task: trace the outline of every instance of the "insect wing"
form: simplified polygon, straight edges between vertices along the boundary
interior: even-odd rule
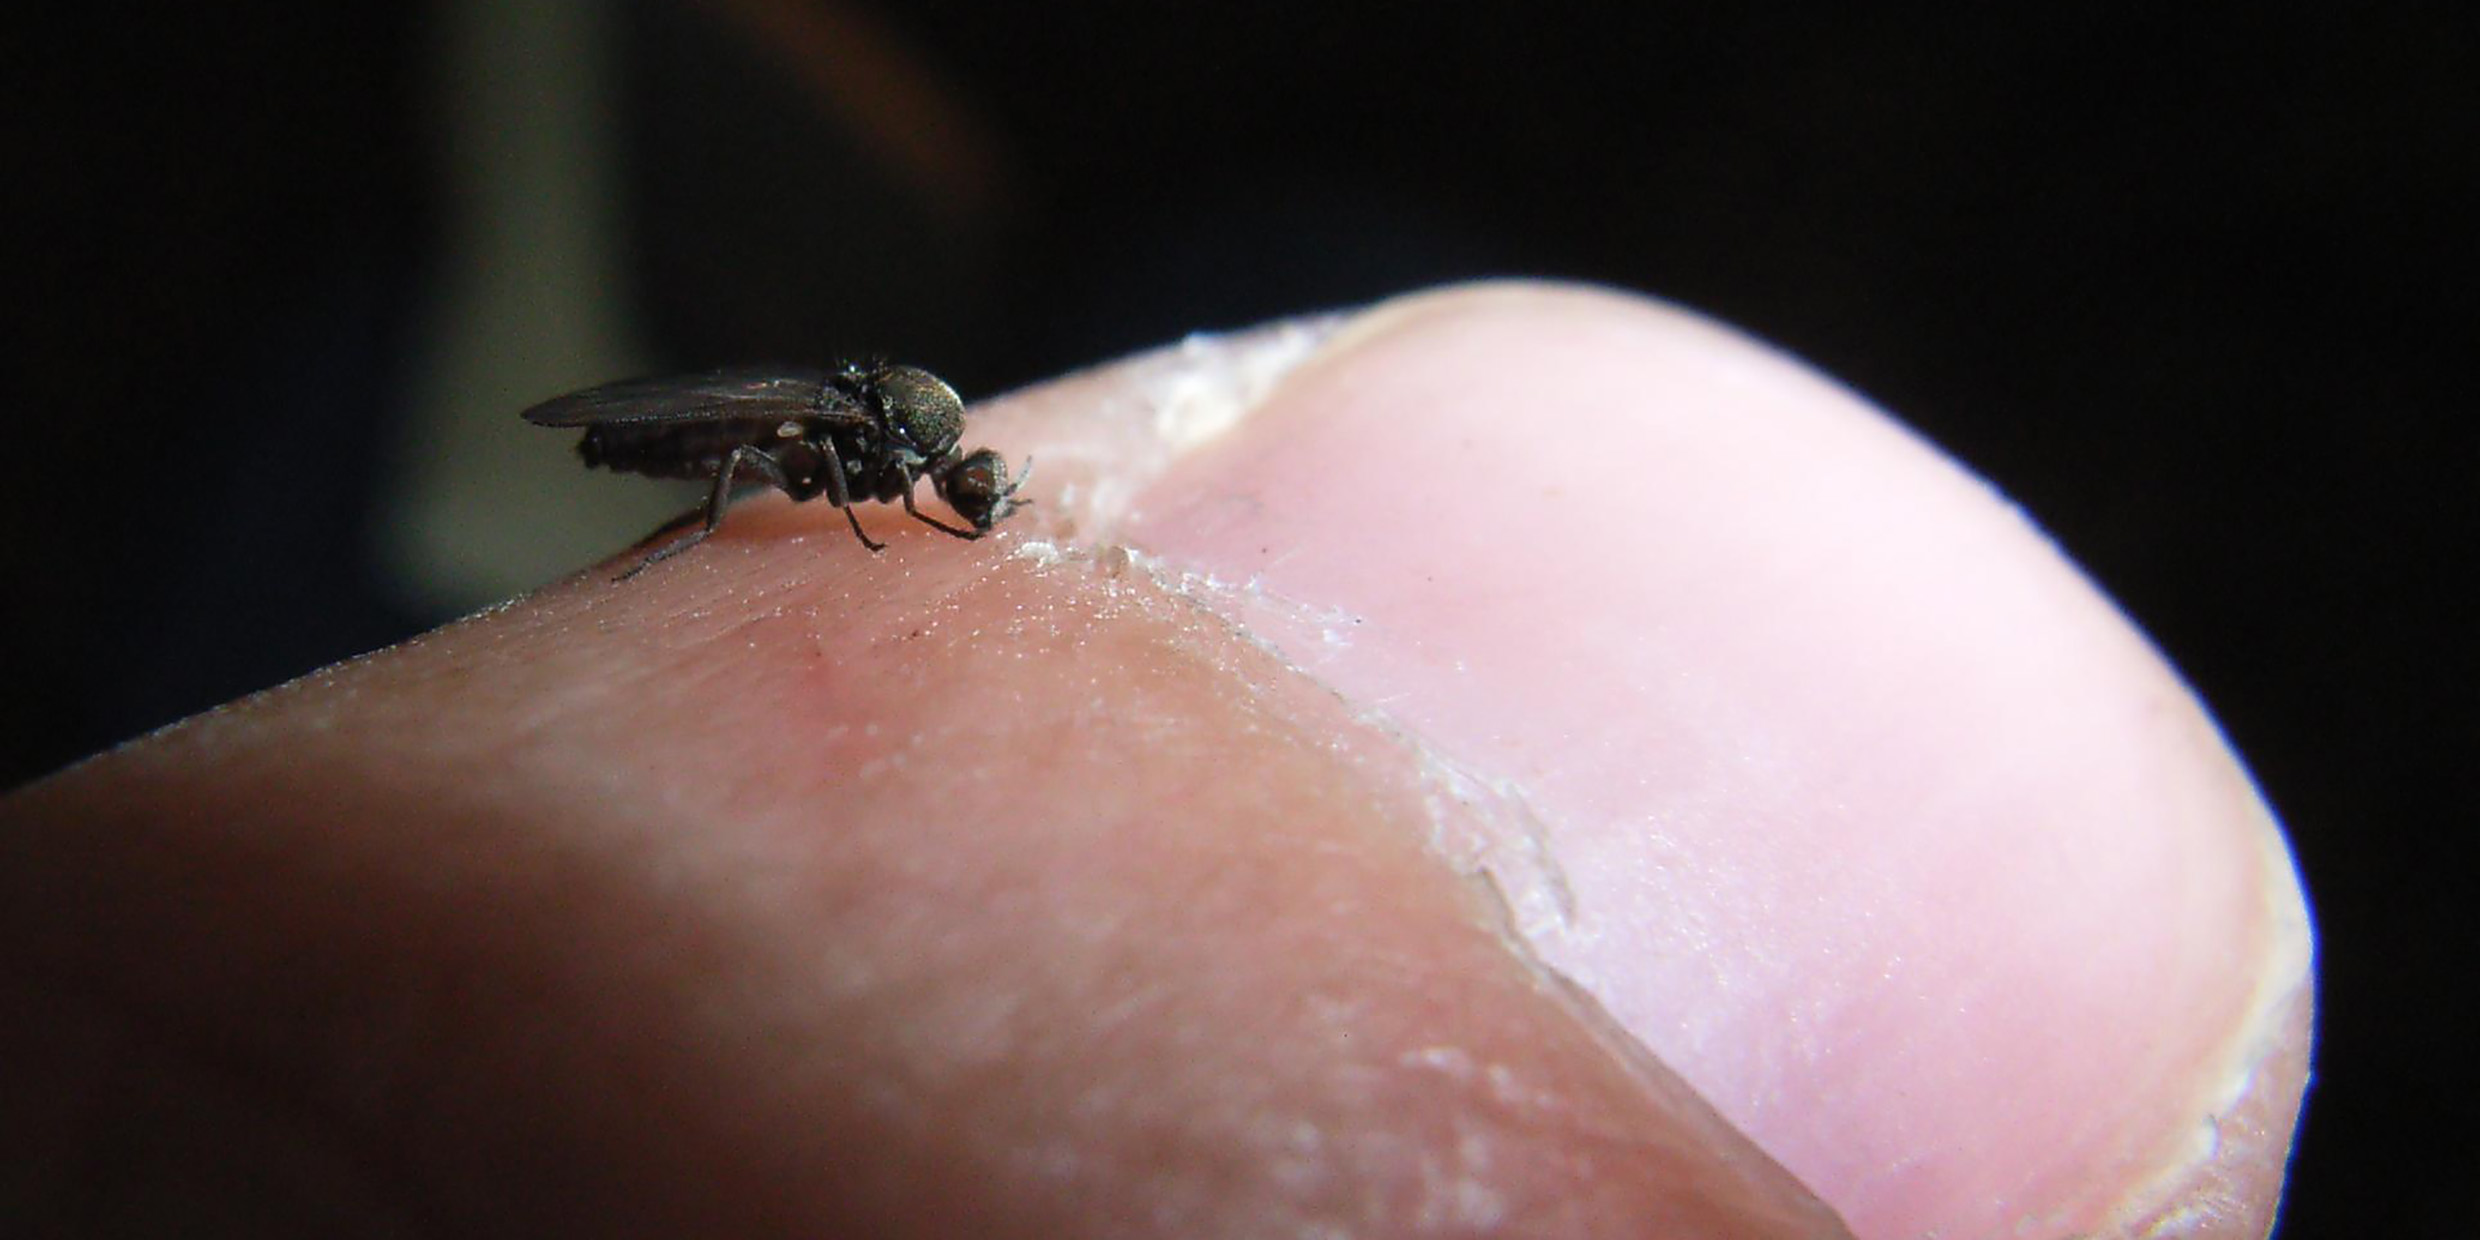
[[[816,371],[744,370],[615,382],[558,397],[526,409],[522,416],[533,425],[571,427],[605,424],[653,424],[698,421],[826,416],[838,420],[867,421],[866,415]]]

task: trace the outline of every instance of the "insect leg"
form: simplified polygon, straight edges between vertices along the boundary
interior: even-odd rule
[[[763,450],[747,445],[736,446],[719,468],[704,509],[702,523],[699,529],[657,550],[615,580],[626,580],[656,563],[681,553],[700,543],[718,528],[729,501],[733,480],[746,465],[779,488],[791,489],[790,481],[780,464]]]
[[[823,435],[809,442],[823,456],[827,491],[833,503],[843,511],[855,536],[873,553],[883,551],[884,544],[874,541],[862,530],[850,500],[844,465],[831,440]]]
[[[978,540],[982,535],[981,531],[961,529],[950,525],[918,510],[912,488],[909,484],[902,493],[902,505],[909,515],[922,522],[957,537],[968,540]]]

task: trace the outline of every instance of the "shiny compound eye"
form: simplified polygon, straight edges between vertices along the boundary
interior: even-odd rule
[[[892,433],[927,460],[938,458],[952,450],[961,436],[964,422],[963,402],[951,386],[927,371],[907,366],[887,366],[870,376]]]
[[[1029,461],[1023,475],[1011,483],[1004,460],[997,452],[984,448],[966,456],[935,478],[936,488],[942,499],[977,530],[985,531],[1029,501],[1015,498],[1032,469]]]

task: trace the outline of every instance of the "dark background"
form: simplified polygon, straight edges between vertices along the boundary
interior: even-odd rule
[[[619,280],[653,364],[817,358],[857,347],[926,361],[979,394],[1182,335],[1482,273],[1564,275],[1650,291],[1775,339],[1896,411],[2015,496],[2118,598],[2209,700],[2292,831],[2322,929],[2322,1039],[2285,1236],[2469,1236],[2466,1179],[2480,1168],[2469,1021],[2443,1015],[2473,974],[2474,681],[2466,608],[2480,447],[2471,422],[2480,43],[2456,10],[2241,12],[2137,4],[1901,22],[1724,14],[1701,8],[1258,3],[1225,15],[1156,4],[830,6],[756,0],[696,6],[642,0],[607,11]],[[442,34],[447,6],[203,5],[79,20],[9,40],[0,399],[8,688],[0,698],[0,786],[142,730],[447,618],[439,592],[390,574],[372,551],[434,316],[459,261],[451,111],[472,46]]]

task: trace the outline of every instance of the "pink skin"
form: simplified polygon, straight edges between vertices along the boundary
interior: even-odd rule
[[[59,1216],[97,1180],[189,1219],[228,1173],[257,1219],[406,1219],[457,1235],[616,1227],[740,1234],[1828,1235],[1911,1236],[2260,1235],[2270,1220],[2307,1056],[2308,929],[2279,834],[2207,720],[2126,624],[2002,503],[1838,389],[1742,339],[1646,303],[1577,290],[1491,286],[1392,303],[1342,327],[1194,344],[976,408],[970,439],[1038,457],[1037,506],[971,546],[866,511],[888,554],[865,556],[822,505],[744,504],[707,545],[617,587],[601,572],[149,739],[0,802],[1,1151]]]

